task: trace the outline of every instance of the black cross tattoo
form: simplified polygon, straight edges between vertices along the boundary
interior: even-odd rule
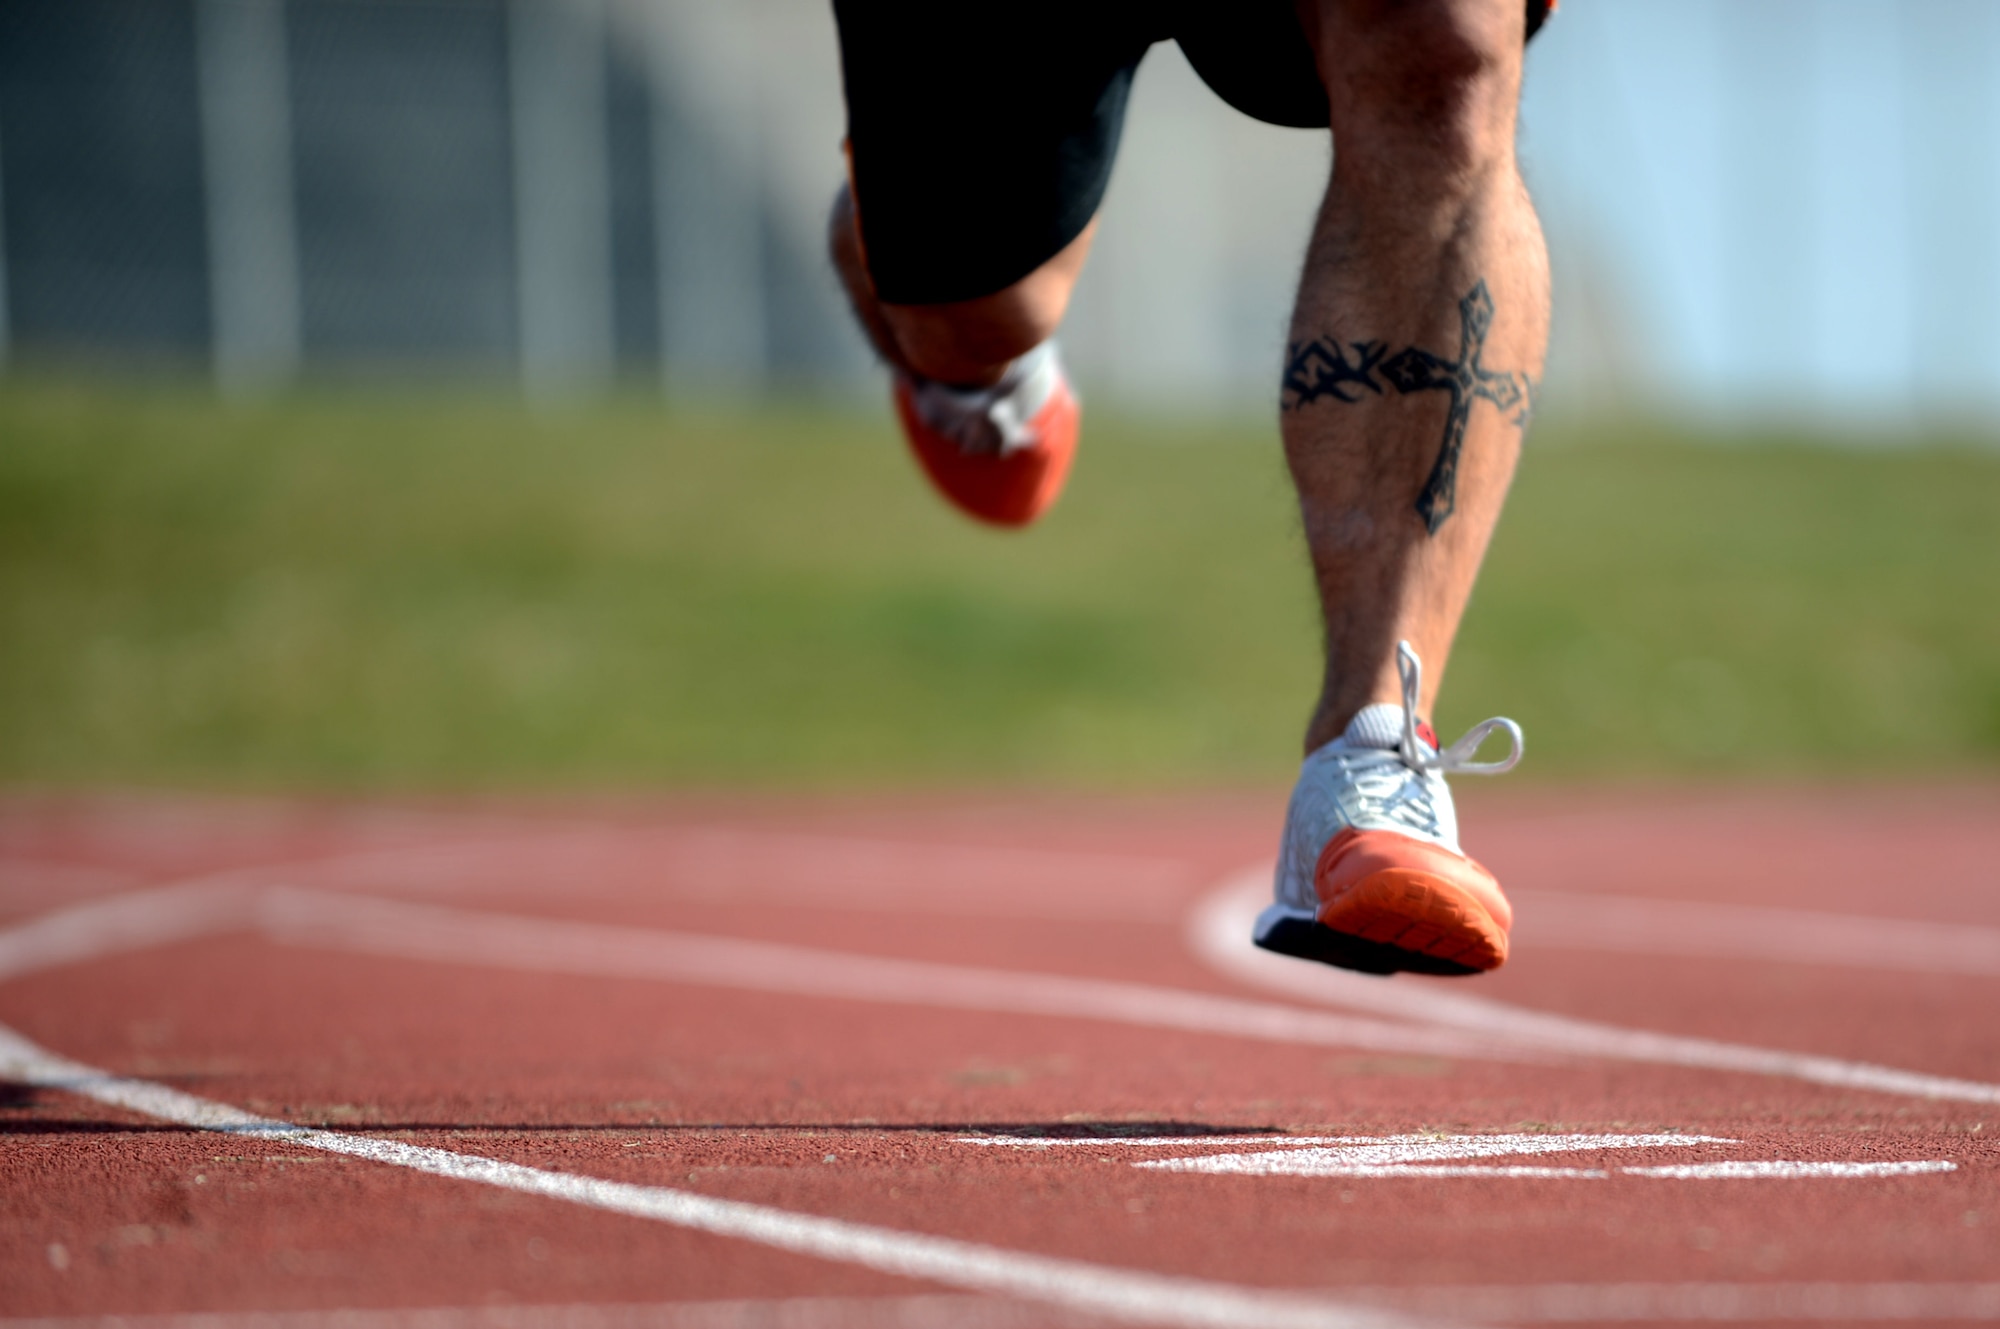
[[[1522,402],[1524,389],[1512,373],[1485,371],[1480,358],[1494,315],[1493,301],[1482,278],[1459,302],[1462,332],[1459,355],[1455,362],[1413,346],[1381,363],[1380,372],[1403,394],[1436,389],[1451,393],[1441,449],[1415,506],[1433,537],[1454,511],[1456,475],[1474,401],[1483,397],[1505,413]]]

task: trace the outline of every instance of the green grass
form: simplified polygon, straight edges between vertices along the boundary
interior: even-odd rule
[[[225,409],[193,389],[19,379],[0,387],[0,779],[17,784],[155,783],[335,789],[963,783],[1091,786],[1284,780],[1316,677],[1314,610],[1272,425],[1162,427],[1095,417],[1069,496],[1025,538],[971,528],[930,499],[878,414],[794,405],[749,412],[670,412],[639,400],[548,418],[464,395],[311,395],[256,409]],[[1968,449],[1848,450],[1550,429],[1532,445],[1452,668],[1441,728],[1507,712],[1527,727],[1533,772],[1548,776],[1925,773],[2000,764],[2000,455]]]

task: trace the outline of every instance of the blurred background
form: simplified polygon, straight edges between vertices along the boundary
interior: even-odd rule
[[[0,8],[0,777],[17,784],[146,782],[315,787],[997,783],[1112,785],[1283,781],[1313,689],[1316,624],[1270,407],[1290,292],[1332,150],[1322,134],[1269,128],[1229,110],[1165,44],[1142,67],[1100,237],[1063,337],[1092,409],[1073,493],[1028,539],[965,528],[926,496],[887,424],[882,385],[821,257],[843,120],[833,23],[824,0],[11,0]],[[1552,241],[1557,303],[1545,407],[1452,672],[1443,728],[1506,712],[1529,729],[1532,771],[1554,778],[1938,775],[2000,764],[2000,157],[2000,10],[1968,0],[1571,0],[1530,50],[1521,150]]]

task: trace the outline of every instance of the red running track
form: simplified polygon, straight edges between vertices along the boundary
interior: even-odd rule
[[[2000,1315],[2000,790],[1956,790],[1524,793],[1467,797],[1468,839],[1520,902],[1514,960],[1486,980],[1364,979],[1253,952],[1243,940],[1276,833],[1279,799],[778,801],[495,807],[16,797],[0,806],[1,1319],[291,1329],[1158,1324],[1258,1326],[1691,1322],[1954,1323]]]

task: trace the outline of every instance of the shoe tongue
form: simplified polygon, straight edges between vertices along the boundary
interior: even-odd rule
[[[1403,734],[1404,711],[1401,706],[1389,703],[1374,703],[1364,707],[1353,717],[1342,736],[1344,742],[1348,747],[1392,750],[1400,747]]]

